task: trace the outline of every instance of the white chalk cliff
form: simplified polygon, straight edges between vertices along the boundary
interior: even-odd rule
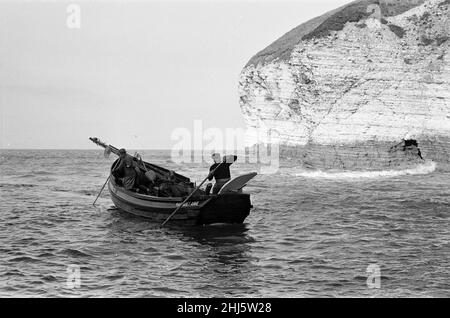
[[[333,168],[361,168],[397,165],[402,162],[419,162],[423,158],[448,163],[450,159],[450,78],[449,49],[450,27],[450,0],[364,0],[351,3],[305,23],[289,32],[252,58],[241,72],[239,86],[240,104],[247,126],[247,141],[248,145],[278,141],[282,146],[282,153],[300,160],[309,165]]]

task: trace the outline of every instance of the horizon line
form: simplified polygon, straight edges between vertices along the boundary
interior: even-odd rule
[[[100,151],[105,151],[101,149],[87,148],[0,148],[0,151],[5,150],[84,150],[95,151],[99,150]],[[129,150],[167,150],[172,151],[172,149],[170,148],[126,148]],[[186,149],[186,151],[209,151],[213,152],[218,151],[235,151],[237,150],[233,149],[213,150],[207,149]],[[247,149],[253,147],[251,146],[246,146],[245,149],[238,149],[237,151],[244,151]]]

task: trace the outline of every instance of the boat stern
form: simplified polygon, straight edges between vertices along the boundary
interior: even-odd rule
[[[213,197],[201,210],[198,219],[198,224],[228,223],[243,223],[246,218],[249,214],[252,207],[250,199],[250,194],[233,192],[229,192]]]

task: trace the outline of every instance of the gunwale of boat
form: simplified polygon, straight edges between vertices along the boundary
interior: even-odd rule
[[[121,198],[122,200],[129,201],[129,198],[139,200],[133,204],[140,204],[137,202],[141,201],[143,207],[149,207],[144,204],[168,204],[168,205],[172,204],[170,208],[174,209],[177,205],[183,201],[183,197],[159,197],[142,194],[127,190],[122,187],[117,185],[112,177],[108,185],[108,188],[111,194],[115,196],[120,198],[120,194],[119,196],[118,193],[122,193],[126,196],[128,196],[128,198]],[[209,196],[203,196],[202,200],[196,199],[187,202],[187,205],[182,209],[195,209],[200,208],[212,199],[216,197],[216,195]],[[194,206],[189,204],[191,202],[198,202],[198,204]]]
[[[139,199],[150,201],[172,202],[181,202],[183,201],[183,197],[161,197],[143,194],[127,190],[120,186],[115,183],[113,175],[112,177],[111,175],[110,182],[113,184],[114,188],[118,189],[128,195]]]

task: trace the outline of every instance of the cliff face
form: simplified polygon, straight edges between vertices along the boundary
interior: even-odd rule
[[[429,159],[448,163],[450,159],[450,76],[449,53],[450,21],[450,0],[368,0],[353,2],[297,27],[254,56],[242,71],[239,84],[240,106],[248,127],[247,141],[248,145],[279,141],[282,153],[311,165],[332,168],[338,167],[345,168],[386,167]],[[416,149],[411,156],[411,147]]]

